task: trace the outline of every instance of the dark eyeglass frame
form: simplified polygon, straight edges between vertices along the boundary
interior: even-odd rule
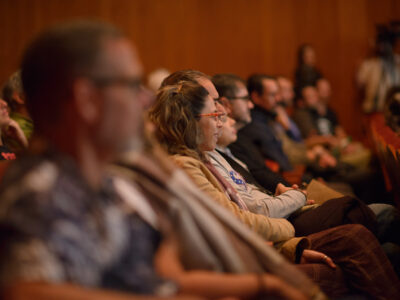
[[[135,91],[140,90],[143,86],[141,78],[137,77],[130,77],[132,78],[126,77],[90,77],[90,79],[97,87],[102,88],[103,88],[114,85],[125,86]]]
[[[248,94],[247,96],[235,97],[226,97],[230,100],[240,100],[251,101],[250,97]]]

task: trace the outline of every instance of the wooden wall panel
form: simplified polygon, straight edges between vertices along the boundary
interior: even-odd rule
[[[296,62],[296,48],[305,41],[313,44],[317,52],[319,67],[332,83],[334,90],[335,101],[332,105],[339,111],[339,117],[350,133],[358,136],[361,132],[359,102],[354,80],[354,74],[359,63],[369,52],[370,42],[374,36],[374,24],[386,22],[392,19],[400,19],[400,1],[393,0],[222,0],[0,0],[0,83],[4,81],[17,67],[24,48],[30,39],[41,30],[52,24],[68,19],[91,17],[111,22],[122,28],[138,47],[147,73],[159,67],[165,67],[173,71],[184,68],[194,68],[210,74],[222,72],[233,72],[245,77],[254,72],[265,72],[271,74],[282,74],[292,78]]]

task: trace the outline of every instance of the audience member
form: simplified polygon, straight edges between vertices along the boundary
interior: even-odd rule
[[[2,139],[3,134],[8,128],[11,122],[13,126],[14,125],[11,120],[9,116],[8,107],[7,103],[4,100],[0,99],[0,160],[14,160],[16,157],[15,153],[10,150],[3,142],[3,137]]]
[[[281,100],[281,105],[288,109],[288,114],[291,115],[292,113],[290,110],[293,108],[294,104],[294,100],[295,96],[293,84],[291,80],[286,77],[282,76],[277,76],[277,80],[279,87]]]
[[[16,157],[16,155],[12,148],[8,145],[11,140],[20,146],[19,147],[25,148],[28,146],[28,142],[21,128],[18,123],[14,120],[10,118],[9,113],[8,105],[4,100],[0,99],[0,109],[1,113],[0,122],[0,143],[1,149],[0,160],[14,160]]]
[[[155,104],[149,112],[150,119],[156,125],[156,135],[160,142],[167,150],[173,160],[186,171],[199,187],[216,201],[233,212],[238,217],[266,239],[277,240],[290,236],[290,231],[283,231],[284,220],[274,219],[269,219],[260,215],[251,214],[232,188],[214,173],[210,167],[206,152],[212,150],[215,146],[220,125],[219,117],[221,113],[217,111],[213,99],[202,86],[189,83],[182,82],[174,86],[166,86],[160,90]],[[343,239],[343,229],[358,228],[358,225],[351,225],[329,230],[317,234],[323,244],[328,236],[332,237],[338,231]],[[289,242],[299,243],[295,240],[288,240],[281,249],[285,253]],[[279,229],[276,225],[280,226],[279,230],[274,232],[273,228]],[[343,268],[344,273],[351,270]],[[380,257],[386,257],[382,251]],[[310,245],[318,245],[316,241]],[[311,240],[317,236],[310,236]],[[391,269],[391,276],[395,276]],[[351,248],[353,247],[347,244]]]
[[[274,77],[270,77],[265,75],[254,75],[249,78],[247,87],[250,98],[254,104],[254,108],[251,112],[251,122],[248,124],[238,132],[238,141],[241,141],[243,137],[250,144],[257,145],[258,151],[260,152],[264,159],[268,159],[277,163],[279,171],[288,171],[293,170],[293,166],[290,163],[288,158],[284,152],[283,153],[282,143],[276,133],[274,126],[276,115],[273,109],[276,105],[276,98],[279,90]],[[232,150],[235,154],[235,148],[233,145]]]
[[[88,287],[96,287],[163,296],[174,296],[178,290],[178,284],[158,275],[154,263],[155,254],[162,239],[161,224],[154,224],[151,219],[154,215],[148,205],[143,214],[143,194],[133,185],[124,185],[119,178],[106,176],[105,169],[109,163],[127,151],[140,152],[143,146],[142,133],[143,127],[142,112],[151,100],[149,92],[140,85],[141,66],[134,49],[123,35],[116,29],[106,24],[82,21],[57,26],[40,35],[28,48],[22,64],[22,78],[29,108],[40,140],[33,141],[33,154],[23,157],[10,167],[3,179],[0,191],[2,201],[0,205],[0,245],[2,255],[0,259],[0,282],[2,287],[18,282],[72,283]],[[305,299],[303,294],[272,275],[244,274],[233,276],[201,271],[195,279],[184,273],[178,283],[180,293],[197,293],[213,298],[228,296],[246,298],[256,296],[260,289],[286,299]],[[95,298],[98,293],[89,289],[81,291],[81,298]],[[305,278],[303,283],[314,291],[305,294],[318,293],[318,289]],[[179,265],[171,264],[169,271],[169,278],[179,270]],[[127,192],[130,200],[142,205],[128,205]],[[168,256],[167,263],[174,262],[174,257]]]
[[[313,86],[310,85],[305,87],[301,90],[301,96],[298,101],[301,103],[294,113],[293,117],[300,129],[302,136],[306,138],[317,135],[326,137],[320,141],[335,147],[339,142],[335,136],[335,129],[338,123],[335,113],[331,110],[327,110],[325,105],[321,104],[317,89]]]
[[[32,120],[29,115],[25,102],[25,98],[22,85],[21,78],[21,74],[19,70],[11,76],[4,86],[2,91],[4,100],[7,102],[10,108],[10,117],[18,123],[25,135],[28,140],[30,139],[33,133],[33,124]]]
[[[332,93],[331,86],[328,80],[324,78],[317,81],[316,87],[319,101],[317,107],[318,114],[328,120],[332,125],[333,130],[332,133],[337,138],[339,142],[337,150],[340,156],[340,161],[344,162],[359,168],[366,168],[370,165],[371,157],[371,152],[360,143],[353,140],[351,136],[349,136],[339,122],[335,111],[330,106]]]
[[[392,128],[392,130],[398,134],[400,133],[400,87],[398,86],[392,88],[388,91],[387,96],[385,102],[384,114],[386,122],[387,125]]]
[[[387,91],[392,87],[400,84],[400,57],[392,51],[396,40],[396,36],[393,31],[385,26],[377,27],[377,34],[375,42],[375,54],[372,58],[367,58],[360,66],[356,76],[359,87],[363,90],[364,99],[363,100],[362,108],[365,113],[379,112],[383,110],[385,103],[384,101]]]
[[[316,66],[316,54],[314,48],[309,44],[304,44],[299,47],[297,54],[297,65],[295,73],[295,91],[297,96],[299,95],[302,89],[306,86],[311,85],[315,85],[318,79],[322,78],[322,75],[320,71]]]
[[[28,107],[38,133],[43,139],[37,154],[21,158],[12,166],[2,180],[1,196],[2,250],[0,278],[3,286],[18,281],[69,282],[85,286],[104,287],[152,294],[167,290],[160,288],[169,283],[158,276],[153,267],[154,242],[159,238],[159,234],[147,225],[136,215],[127,215],[121,207],[120,200],[114,192],[110,181],[103,178],[103,170],[106,163],[113,159],[125,148],[135,143],[143,104],[149,98],[140,86],[141,66],[133,49],[127,40],[114,28],[104,24],[80,22],[58,26],[40,35],[29,47],[24,57],[21,74]]]

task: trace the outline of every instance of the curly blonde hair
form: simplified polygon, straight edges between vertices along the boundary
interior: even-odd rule
[[[206,98],[208,94],[207,90],[199,84],[185,81],[181,81],[176,85],[165,86],[158,91],[156,100],[154,104],[150,109],[148,113],[149,120],[155,125],[155,136],[158,141],[166,150],[170,154],[178,154],[193,157],[200,160],[204,157],[198,147],[198,142],[199,130],[197,122],[199,119],[198,115],[200,114],[205,104]]]

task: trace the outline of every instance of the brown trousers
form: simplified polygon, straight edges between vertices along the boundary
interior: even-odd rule
[[[317,264],[311,264],[297,265],[304,272],[319,285],[322,290],[330,297],[335,297],[346,294],[363,294],[373,299],[400,299],[400,282],[383,250],[374,235],[363,226],[356,224],[349,224],[336,227],[317,233],[307,236],[311,241],[311,249],[322,252],[329,256],[339,268],[335,270],[325,265]]]

